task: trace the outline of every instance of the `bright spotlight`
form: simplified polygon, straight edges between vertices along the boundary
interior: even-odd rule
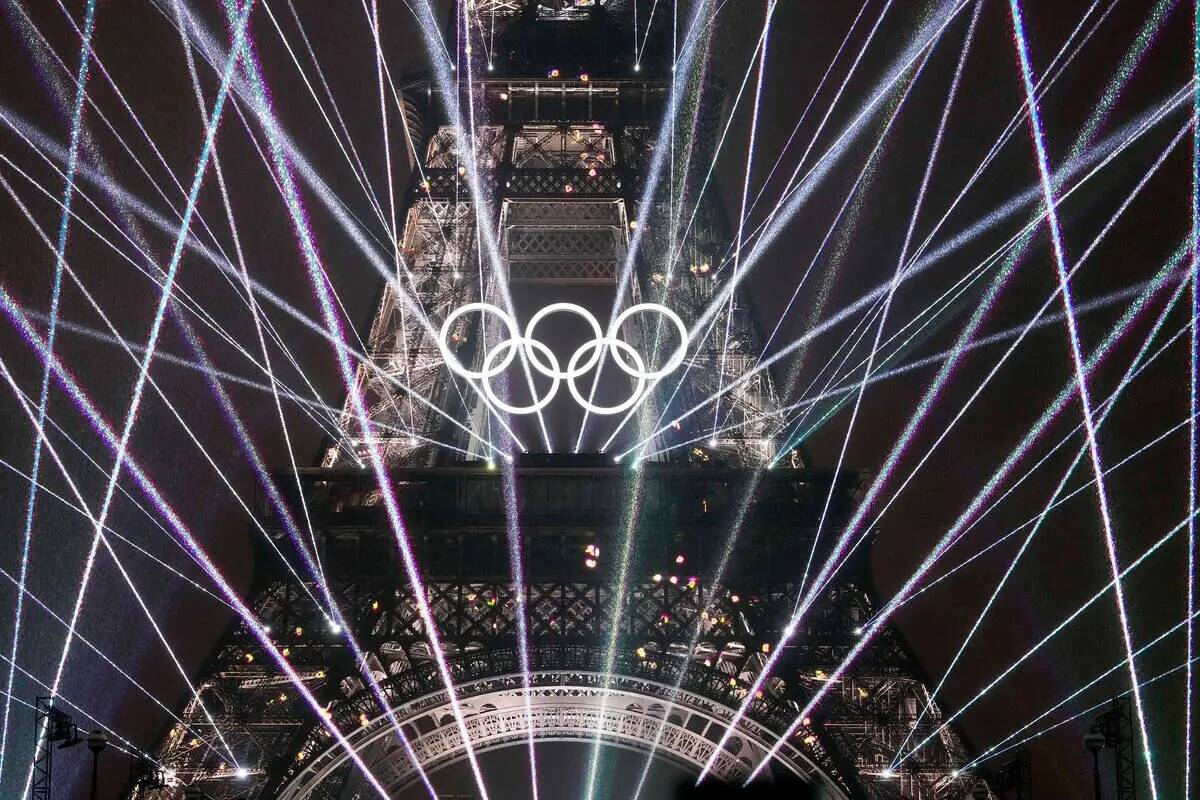
[[[238,767],[236,771],[236,777],[241,780],[244,780],[248,778],[250,773],[248,769],[244,767]]]

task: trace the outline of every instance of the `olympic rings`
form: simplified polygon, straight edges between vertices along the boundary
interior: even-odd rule
[[[685,359],[689,340],[686,325],[677,314],[660,304],[644,303],[631,306],[614,319],[607,332],[603,332],[600,323],[586,308],[572,303],[560,302],[547,305],[533,315],[522,334],[513,318],[497,305],[483,302],[473,302],[460,307],[447,316],[440,330],[439,342],[446,365],[456,374],[482,383],[485,397],[498,408],[512,415],[525,415],[539,412],[555,398],[564,380],[572,397],[588,413],[604,416],[625,412],[641,401],[655,382],[677,369]],[[447,339],[453,324],[462,316],[472,312],[498,317],[508,337],[483,354],[481,370],[472,370],[463,365],[452,352]],[[636,314],[659,314],[672,323],[679,337],[679,345],[659,370],[648,370],[642,356],[618,335],[624,324]],[[610,355],[617,367],[637,383],[629,399],[612,406],[597,405],[581,392],[576,380],[597,367],[606,355]],[[537,325],[547,317],[559,313],[571,314],[581,318],[591,329],[593,338],[576,349],[569,359],[565,371],[553,350],[535,337]],[[499,397],[490,381],[509,368],[519,352],[533,370],[551,380],[550,389],[526,406],[511,405]]]

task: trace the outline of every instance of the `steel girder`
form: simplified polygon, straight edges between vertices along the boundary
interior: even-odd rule
[[[801,471],[775,472],[759,486],[724,585],[709,585],[697,576],[709,574],[722,546],[720,535],[750,476],[744,471],[647,465],[643,526],[660,534],[642,541],[628,593],[617,597],[604,554],[615,551],[619,510],[612,501],[626,473],[569,460],[557,466],[525,466],[517,470],[530,575],[525,599],[535,684],[589,692],[603,690],[604,642],[612,619],[620,618],[613,684],[645,698],[636,713],[626,708],[610,733],[614,745],[648,748],[659,731],[649,705],[672,700],[675,685],[691,700],[678,702],[718,730],[746,697],[800,595],[793,566],[809,547],[820,499],[833,488],[843,515],[857,481]],[[514,599],[508,575],[500,476],[482,469],[461,467],[398,471],[394,480],[407,508],[410,538],[429,579],[424,589],[457,685],[477,687],[479,697],[505,689],[519,673]],[[341,757],[316,717],[262,653],[244,625],[228,633],[199,681],[207,707],[252,780],[239,780],[222,761],[204,711],[195,701],[184,707],[155,754],[178,780],[198,784],[214,798],[337,797],[347,768],[324,769]],[[936,703],[914,735],[940,732],[893,777],[881,773],[929,699],[915,663],[899,637],[889,630],[878,638],[786,744],[781,768],[827,782],[849,797],[958,800],[970,782],[952,771],[967,760],[965,747],[954,728],[940,729],[942,717]],[[326,578],[367,658],[365,662],[394,708],[413,713],[446,702],[411,587],[405,583],[369,475],[312,469],[303,474],[304,496],[317,531]],[[735,735],[738,751],[721,756],[721,776],[744,776],[848,653],[875,606],[862,569],[853,565],[818,602]],[[324,614],[286,571],[264,564],[251,606],[324,706],[326,716],[352,739],[386,724],[344,641],[329,630]],[[558,705],[543,699],[541,738],[571,738],[573,728],[556,733],[550,720],[591,713],[575,693]],[[693,764],[703,744],[675,731],[666,757]],[[400,786],[414,775],[394,754],[374,751]],[[140,798],[178,798],[177,786],[141,792]],[[589,546],[601,553],[596,568],[585,564]],[[509,739],[480,733],[491,747]],[[499,716],[479,730],[507,725]],[[451,757],[431,756],[430,769]]]

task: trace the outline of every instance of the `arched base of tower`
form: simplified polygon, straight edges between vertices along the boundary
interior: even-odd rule
[[[656,755],[697,773],[706,765],[735,710],[700,696],[645,679],[616,675],[606,685],[603,675],[593,672],[545,671],[533,673],[528,692],[519,673],[459,685],[459,695],[471,744],[476,754],[527,742],[531,723],[534,742],[591,742],[598,736],[603,744]],[[428,774],[466,759],[467,752],[444,690],[395,706],[395,716],[423,770]],[[391,795],[397,795],[419,776],[386,714],[378,713],[348,737],[356,753]],[[340,784],[342,796],[363,778],[353,772],[347,750],[331,744],[291,780],[280,796],[281,800],[301,800],[324,795],[329,783]],[[776,736],[753,720],[742,720],[711,770],[712,779],[732,783],[743,781],[767,753]],[[789,744],[778,753],[776,767],[818,788],[820,797],[845,798],[849,796],[805,754]]]

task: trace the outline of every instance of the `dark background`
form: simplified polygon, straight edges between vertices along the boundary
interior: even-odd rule
[[[898,588],[1072,374],[1064,329],[1055,324],[1032,334],[880,523],[872,555],[877,589],[884,599]],[[1051,516],[944,690],[948,708],[964,702],[1109,579],[1094,494],[1085,492]],[[898,121],[840,246],[826,314],[891,276],[965,30],[966,12],[949,29]],[[189,182],[202,130],[177,34],[149,0],[100,2],[94,47],[181,182]],[[987,0],[917,232],[923,238],[1023,99],[1006,3]],[[132,451],[237,586],[247,586],[253,569],[247,520],[162,403],[148,390],[131,444]],[[976,747],[987,747],[1122,657],[1121,635],[1109,595],[969,711],[962,726]],[[856,3],[781,3],[772,36],[753,186],[761,181],[858,10]],[[1072,284],[1081,302],[1147,279],[1188,232],[1190,153],[1186,145],[1174,152]],[[283,205],[239,122],[227,114],[218,144],[252,275],[310,316],[317,317]],[[370,33],[360,4],[295,2],[367,168],[381,177],[383,161]],[[108,557],[101,554],[78,630],[171,708],[187,691]],[[1119,552],[1125,564],[1183,518],[1186,510],[1187,437],[1177,434],[1113,475],[1109,482]],[[1042,105],[1051,163],[1059,164],[1150,9],[1149,1],[1121,0]],[[1020,543],[1018,537],[905,608],[898,624],[936,681]],[[770,329],[840,204],[866,152],[860,145],[805,206],[748,281],[763,326]],[[67,85],[41,44],[31,38],[11,0],[0,28],[0,107],[62,143],[69,129],[57,92]],[[367,206],[262,9],[251,21],[280,118],[333,188],[365,217]],[[1111,463],[1186,418],[1186,336],[1136,381],[1101,433],[1102,455]],[[121,554],[186,670],[194,673],[230,619],[220,606],[126,546]],[[63,695],[140,747],[152,745],[166,717],[143,695],[77,641],[69,661]],[[67,256],[123,337],[144,342],[157,289],[79,224],[72,224]],[[38,503],[29,588],[59,614],[68,616],[91,529],[77,513],[43,492]],[[1062,208],[1068,258],[1077,258],[1183,122],[1177,114],[1136,145]],[[202,380],[191,371],[160,360],[151,373],[241,496],[252,497],[255,480]],[[1189,6],[1175,7],[1105,128],[1130,121],[1180,88],[1191,72]],[[1184,618],[1186,541],[1180,534],[1125,583],[1136,642],[1144,643]],[[847,467],[877,469],[934,373],[926,368],[867,390],[846,458]],[[0,281],[30,311],[47,309],[54,259],[7,196],[0,200]],[[63,330],[57,350],[111,421],[123,419],[135,371],[119,348]],[[1184,685],[1179,672],[1145,691],[1162,797],[1182,796]],[[926,4],[902,3],[891,10],[830,120],[823,142],[844,125],[918,25]],[[1032,745],[1038,797],[1087,797],[1090,790],[1081,719]],[[325,215],[312,214],[328,270],[354,324],[365,333],[380,281]],[[1078,435],[955,548],[947,563],[957,561],[1038,512],[1082,440]],[[1022,127],[944,230],[950,234],[1038,179],[1031,141]],[[62,182],[7,126],[0,131],[0,169],[52,239],[58,226],[58,208],[16,172],[14,163],[59,196]],[[1017,229],[1019,216],[902,289],[891,312],[891,331]],[[1056,283],[1044,230],[984,331],[1023,323]],[[212,266],[188,254],[178,280],[239,341],[257,350],[250,317]],[[761,25],[762,3],[731,0],[719,19],[712,70],[736,87]],[[899,470],[906,475],[1002,352],[1003,345],[976,350],[962,364]],[[87,501],[98,506],[110,457],[60,392],[53,391],[49,412],[100,465],[104,475],[54,434]],[[1039,73],[1083,14],[1087,2],[1028,2],[1026,14],[1032,61]],[[125,187],[160,211],[167,206],[89,108],[85,162],[105,161]],[[270,312],[325,401],[338,406],[342,392],[328,345],[275,311]],[[36,605],[27,604],[19,664],[42,681],[52,678],[64,629]],[[283,467],[287,459],[270,396],[229,384],[228,389],[269,465]],[[0,568],[17,573],[28,484],[4,469],[0,478]],[[400,2],[382,2],[383,41],[395,73],[427,61],[410,14]],[[190,575],[189,562],[131,502],[117,498],[110,526]],[[0,796],[16,797],[33,747],[32,711],[14,702]],[[165,174],[102,75],[94,68],[89,92],[158,182]],[[0,457],[20,471],[28,471],[33,431],[7,391],[0,393]],[[726,205],[735,215],[746,152],[748,101],[740,111],[718,169]],[[73,73],[79,43],[55,2],[38,0],[25,9]],[[1091,384],[1095,398],[1108,396],[1169,291],[1160,296]],[[2,324],[0,354],[26,392],[36,398],[42,369],[27,347]],[[844,410],[806,444],[820,465],[834,465],[850,415]],[[1144,679],[1183,662],[1183,636],[1177,635],[1138,661]],[[1084,348],[1090,351],[1125,308],[1121,302],[1080,318]],[[69,280],[63,294],[62,319],[95,329],[104,326]],[[207,329],[200,330],[215,364],[239,375],[254,376],[244,359]],[[320,432],[296,414],[289,419],[300,462],[316,458]],[[211,174],[199,209],[228,248],[229,236]],[[789,339],[803,328],[831,258],[784,325]],[[966,317],[959,313],[918,349],[918,356],[949,347]],[[1120,671],[1067,708],[1075,711],[1128,687]],[[1033,461],[1080,421],[1074,402],[1034,451]],[[818,340],[808,357],[809,375],[842,339],[847,325]],[[585,763],[567,747],[555,761],[566,791]],[[64,797],[85,756],[63,755],[57,776]],[[159,352],[186,356],[186,344],[168,323]],[[165,264],[171,240],[147,226],[152,256]],[[856,53],[881,4],[870,2],[849,49]],[[55,492],[70,497],[58,470],[44,458],[42,480]],[[19,674],[13,696],[30,702],[42,690]],[[286,4],[271,0],[270,6],[297,47]],[[114,792],[125,774],[114,755],[104,790]],[[213,3],[199,5],[215,33],[225,36]],[[14,608],[13,585],[0,580],[0,608]],[[1163,330],[1168,337],[1187,322],[1177,309]],[[0,641],[8,654],[12,621],[2,614]],[[666,766],[655,778],[666,793],[676,773]],[[830,80],[839,83],[850,57],[844,53]],[[813,110],[823,112],[833,95],[827,85]],[[781,168],[788,173],[801,149],[794,145]],[[201,67],[209,104],[216,81]],[[810,115],[797,142],[806,143],[815,125]],[[82,21],[82,2],[69,0],[68,11]],[[77,198],[76,205],[90,222],[100,218]],[[162,183],[173,204],[181,206],[179,190]]]

